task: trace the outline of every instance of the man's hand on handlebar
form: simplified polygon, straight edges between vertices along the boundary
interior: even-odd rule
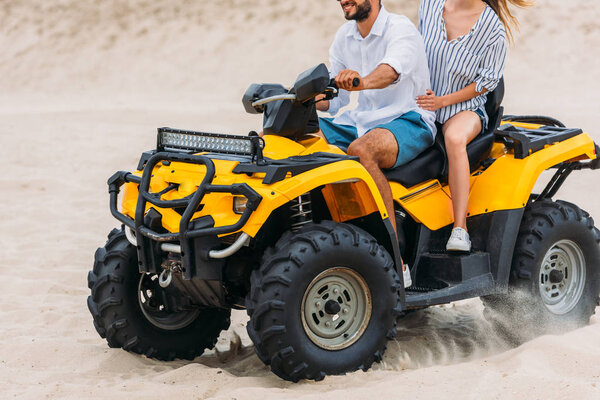
[[[367,89],[364,85],[364,80],[358,72],[351,70],[347,69],[339,72],[335,79],[336,84],[339,89],[343,89],[349,91],[359,91]]]

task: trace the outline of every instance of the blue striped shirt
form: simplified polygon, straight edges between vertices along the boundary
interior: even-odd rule
[[[431,77],[432,89],[437,96],[443,96],[458,91],[475,82],[477,92],[481,92],[484,88],[490,91],[494,90],[502,76],[505,63],[507,46],[506,34],[503,24],[488,4],[475,24],[468,33],[451,41],[447,41],[447,35],[443,12],[446,0],[422,0],[419,11],[419,29],[424,39]],[[488,125],[484,107],[487,95],[483,94],[470,100],[440,109],[436,112],[437,121],[443,124],[453,116],[462,111],[469,110],[481,110],[485,116],[484,126]]]

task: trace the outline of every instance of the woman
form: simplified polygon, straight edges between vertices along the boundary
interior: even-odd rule
[[[449,251],[470,251],[471,243],[467,230],[466,221],[470,179],[469,164],[466,149],[467,144],[487,127],[488,117],[485,112],[486,92],[494,90],[502,76],[506,57],[507,35],[511,38],[511,25],[516,26],[517,21],[508,8],[508,3],[522,7],[530,4],[524,0],[422,0],[419,12],[419,30],[424,38],[431,75],[432,89],[417,98],[418,105],[425,110],[436,111],[437,122],[441,123],[449,162],[449,180],[454,216],[454,228],[445,248]]]

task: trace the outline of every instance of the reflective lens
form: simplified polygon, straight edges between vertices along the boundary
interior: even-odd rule
[[[236,196],[233,200],[233,209],[234,213],[239,214],[243,214],[244,210],[245,211],[248,198]]]

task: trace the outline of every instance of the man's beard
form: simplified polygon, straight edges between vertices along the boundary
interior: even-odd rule
[[[357,11],[352,15],[345,15],[346,20],[355,20],[359,22],[366,20],[369,16],[372,10],[372,8],[369,0],[368,0],[361,4],[356,4]]]

